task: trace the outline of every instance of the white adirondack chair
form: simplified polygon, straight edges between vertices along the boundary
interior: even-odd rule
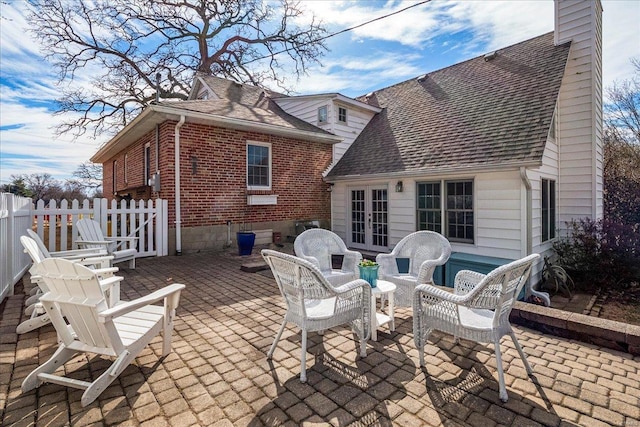
[[[173,284],[133,301],[121,302],[112,308],[108,306],[97,274],[85,266],[62,259],[48,258],[36,265],[35,272],[43,278],[48,290],[40,299],[50,317],[59,337],[59,347],[48,361],[37,368],[27,376],[22,385],[22,391],[27,392],[46,382],[77,388],[85,389],[81,399],[82,406],[90,405],[135,358],[153,338],[162,331],[163,337],[162,357],[166,356],[171,350],[171,339],[175,314],[183,284]],[[77,354],[84,352],[115,357],[113,364],[101,375],[92,382],[83,381],[52,374]],[[159,301],[164,301],[164,306],[151,305]]]
[[[302,258],[263,248],[262,256],[270,267],[287,306],[287,310],[281,326],[266,356],[271,358],[287,323],[291,322],[302,330],[301,367],[300,382],[306,382],[306,360],[307,332],[321,331],[340,325],[349,324],[360,340],[360,357],[366,357],[366,342],[370,335],[370,316],[375,314],[370,312],[371,287],[365,280],[357,279],[339,286],[332,286],[316,266]]]
[[[533,264],[539,258],[539,254],[533,254],[497,268],[486,275],[466,270],[460,271],[456,274],[453,293],[427,284],[421,284],[416,287],[413,300],[414,340],[419,352],[420,365],[424,367],[424,346],[433,329],[452,334],[457,339],[462,338],[478,342],[489,342],[494,344],[499,380],[499,397],[505,403],[508,397],[505,385],[500,346],[500,339],[507,334],[511,337],[529,375],[534,373],[509,323],[509,315],[517,298],[528,279]]]
[[[413,300],[413,292],[416,285],[425,283],[433,284],[433,274],[437,266],[445,264],[451,255],[451,246],[447,239],[439,233],[428,231],[417,231],[406,236],[397,243],[391,253],[376,255],[376,262],[380,265],[378,275],[380,279],[396,283],[395,302],[396,306],[411,307]],[[408,272],[399,272],[398,263],[401,258],[408,262]]]
[[[88,248],[71,250],[57,251],[49,251],[38,234],[31,229],[26,230],[28,236],[35,242],[39,250],[45,258],[63,258],[73,260],[77,259],[96,258],[93,264],[95,268],[106,268],[111,267],[111,262],[113,258],[108,256],[108,252],[103,248]]]
[[[51,258],[51,253],[47,251],[46,253],[41,252],[40,246],[37,241],[27,236],[21,236],[20,240],[25,252],[29,254],[33,262],[33,266],[30,270],[32,282],[36,285],[37,292],[25,301],[25,312],[30,318],[19,324],[16,329],[16,333],[20,334],[28,332],[50,323],[50,317],[45,311],[39,299],[48,289],[46,285],[40,276],[34,272],[35,270],[34,266],[45,259]],[[101,279],[101,286],[108,298],[110,307],[118,303],[120,294],[119,283],[124,278],[113,275],[118,271],[117,267],[102,268],[94,269]],[[99,256],[93,256],[95,252],[87,251],[83,252],[90,257],[72,257],[71,261],[89,266],[100,266],[105,264],[110,264],[112,257],[107,255]]]
[[[81,219],[76,223],[81,239],[76,242],[80,245],[89,248],[100,248],[107,251],[110,255],[114,256],[113,263],[117,263],[129,261],[129,268],[135,269],[135,259],[137,252],[134,246],[137,241],[137,237],[105,237],[102,231],[99,223],[91,219]]]
[[[332,284],[337,286],[359,278],[358,264],[362,259],[362,255],[358,252],[347,249],[346,245],[338,235],[329,230],[318,228],[313,228],[305,231],[296,237],[294,244],[294,251],[297,256],[315,265],[322,273],[325,278]],[[340,269],[334,269],[332,265],[332,255],[337,255],[343,257],[342,265]]]

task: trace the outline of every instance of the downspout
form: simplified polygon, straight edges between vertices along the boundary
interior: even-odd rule
[[[526,253],[522,256],[526,256],[532,253],[532,188],[531,183],[527,175],[525,167],[520,167],[520,173],[521,179],[525,187],[526,191],[526,200],[525,204],[526,214],[526,243]]]
[[[175,167],[174,171],[175,177],[175,193],[176,237],[176,255],[182,255],[181,244],[181,231],[180,192],[180,129],[185,121],[185,116],[181,114],[179,122],[175,125],[175,146],[174,155]]]
[[[526,235],[525,240],[526,252],[524,256],[531,254],[533,250],[532,247],[532,186],[526,172],[528,170],[524,167],[520,167],[520,176],[526,190],[526,199],[525,203],[526,215]],[[533,276],[530,276],[525,287],[525,299],[534,296],[540,298],[545,306],[550,307],[550,301],[549,294],[545,292],[541,292],[535,289],[534,290],[535,282]]]

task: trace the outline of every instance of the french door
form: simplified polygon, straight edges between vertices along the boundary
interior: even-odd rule
[[[349,237],[349,245],[352,247],[366,250],[386,252],[388,248],[388,190],[386,186],[367,186],[363,187],[353,187],[349,189],[350,204],[349,205],[350,224]]]

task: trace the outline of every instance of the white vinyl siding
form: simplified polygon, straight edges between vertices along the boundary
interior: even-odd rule
[[[333,145],[333,155],[332,164],[337,163],[360,133],[369,122],[374,115],[373,112],[351,107],[347,108],[347,122],[342,122],[338,121],[338,108],[343,106],[333,102],[332,97],[316,97],[300,98],[293,97],[289,98],[279,98],[275,101],[284,111],[311,124],[317,125],[317,112],[319,107],[323,105],[328,105],[328,122],[320,124],[321,128],[334,134],[339,137],[343,138],[342,142]]]
[[[602,44],[600,23],[601,11],[599,3],[591,2],[568,1],[556,2],[558,25],[557,41],[563,43],[572,39],[572,44],[565,74],[559,96],[557,122],[557,138],[559,145],[558,207],[560,224],[575,218],[591,217],[596,219],[602,217],[602,71],[601,66]]]

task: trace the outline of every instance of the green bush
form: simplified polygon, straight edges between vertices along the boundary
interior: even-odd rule
[[[640,224],[630,224],[617,221],[600,220],[596,221],[586,218],[572,221],[567,224],[568,235],[554,243],[553,247],[557,255],[557,263],[565,268],[574,279],[578,289],[589,289],[595,287],[622,288],[628,287],[632,282],[640,280]]]

